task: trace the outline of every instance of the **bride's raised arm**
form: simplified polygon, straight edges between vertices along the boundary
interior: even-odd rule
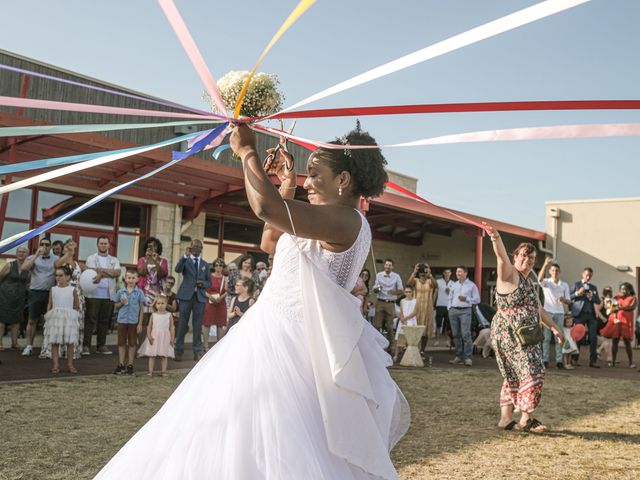
[[[283,199],[265,172],[255,146],[255,135],[247,125],[241,125],[234,128],[230,141],[233,151],[242,159],[246,192],[251,209],[262,220],[283,232],[294,233],[285,204],[287,202],[295,228],[295,234],[302,237],[321,240],[337,248],[350,246],[357,236],[360,228],[359,222],[354,221],[357,217],[353,209],[358,205],[359,196],[354,196],[352,179],[349,172],[343,172],[333,175],[330,168],[316,158],[310,160],[308,168],[308,178],[305,185],[311,196],[316,196],[314,204],[288,199]]]

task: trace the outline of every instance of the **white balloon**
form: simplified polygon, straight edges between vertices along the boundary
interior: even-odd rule
[[[79,283],[82,289],[83,293],[91,293],[97,288],[98,284],[94,283],[94,279],[97,275],[96,271],[92,269],[84,270],[80,276]]]

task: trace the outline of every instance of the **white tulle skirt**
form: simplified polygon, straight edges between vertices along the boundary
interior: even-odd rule
[[[64,308],[53,308],[44,315],[45,321],[43,337],[43,344],[49,345],[54,344],[66,345],[71,344],[77,345],[79,341],[79,330],[80,326],[77,311],[72,309]]]
[[[406,401],[387,371],[392,359],[383,351],[387,341],[366,321],[355,350],[359,350],[357,366],[362,368],[362,380],[371,385],[377,404],[357,396],[366,417],[380,439],[375,441],[385,449],[381,455],[368,447],[373,439],[352,417],[346,404],[343,412],[327,405],[326,397],[319,395],[318,376],[311,358],[304,323],[295,315],[283,315],[283,310],[274,308],[269,301],[270,291],[268,283],[259,300],[227,334],[198,363],[154,417],[135,434],[97,475],[97,479],[214,480],[362,480],[398,478],[387,454],[408,428],[409,416]],[[349,416],[340,423],[355,422],[347,430],[356,441],[342,440],[328,426],[341,413]],[[363,464],[361,451],[372,453],[371,467]]]

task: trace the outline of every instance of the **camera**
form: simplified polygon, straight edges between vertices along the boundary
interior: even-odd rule
[[[417,274],[423,274],[427,273],[427,268],[426,264],[422,263],[418,264]]]

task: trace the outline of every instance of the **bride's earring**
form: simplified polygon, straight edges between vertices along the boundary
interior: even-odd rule
[[[339,196],[342,196],[342,186],[340,186],[339,189],[338,194],[339,192]]]

